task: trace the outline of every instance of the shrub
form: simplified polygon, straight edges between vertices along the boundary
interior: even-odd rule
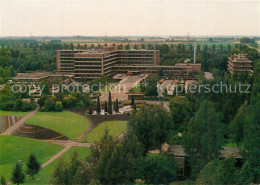
[[[55,105],[55,110],[56,112],[60,112],[64,110],[63,109],[62,102],[58,101],[57,101]]]

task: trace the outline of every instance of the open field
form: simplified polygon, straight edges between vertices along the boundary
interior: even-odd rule
[[[25,112],[11,111],[4,111],[0,110],[0,116],[8,115],[19,116],[24,116],[28,114],[30,112]]]
[[[29,157],[32,153],[36,156],[40,163],[42,164],[47,161],[54,155],[60,151],[63,147],[58,145],[37,140],[33,139],[14,136],[0,136],[0,147],[1,145],[0,154],[0,175],[2,175],[7,179],[9,180],[11,175],[12,170],[16,163],[20,160],[22,160],[22,164],[25,165]]]
[[[36,177],[35,175],[35,180],[31,180],[33,179],[29,177],[28,176],[25,183],[26,185],[28,184],[35,185],[40,184],[44,185],[48,184],[49,181],[52,173],[57,165],[58,165],[58,163],[61,158],[67,161],[71,159],[72,155],[75,152],[73,151],[77,151],[79,155],[82,159],[85,159],[90,153],[90,149],[85,147],[73,147],[70,149],[59,158],[57,159],[52,163],[46,167],[42,169],[38,175]]]
[[[89,123],[87,119],[84,117],[75,113],[73,113],[68,111],[64,111],[62,112],[38,112],[33,116],[26,121],[26,123],[30,124],[47,128],[55,131],[62,134],[71,139],[75,139],[85,132],[89,127]]]
[[[114,137],[116,137],[118,136],[127,129],[127,121],[107,121],[102,123],[101,123],[95,128],[87,135],[86,136],[86,141],[88,142],[92,142],[100,140],[100,138],[104,135],[106,127],[107,128],[109,129],[109,133]],[[85,141],[85,138],[83,138],[82,141]]]

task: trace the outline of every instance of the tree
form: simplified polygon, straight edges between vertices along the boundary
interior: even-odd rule
[[[133,184],[137,178],[141,178],[142,169],[143,161],[143,155],[142,157],[143,151],[142,144],[139,142],[137,137],[129,130],[124,137],[120,140],[115,139],[110,135],[108,130],[106,129],[105,133],[101,140],[92,145],[91,150],[90,156],[88,157],[87,162],[90,166],[92,171],[92,180],[98,180],[102,184]]]
[[[130,50],[130,45],[128,43],[125,47],[126,50]]]
[[[174,157],[164,153],[160,153],[159,155],[146,157],[146,159],[144,165],[144,175],[143,173],[144,179],[146,184],[168,184],[174,181],[176,176],[177,168],[177,166]]]
[[[113,101],[113,109],[116,113],[116,103],[117,102]]]
[[[252,183],[254,178],[253,174],[252,169],[248,161],[245,161],[245,162],[242,167],[237,173],[235,178],[236,180],[236,184],[239,185],[248,185]]]
[[[92,115],[93,113],[92,106],[90,104],[89,110],[89,114]]]
[[[200,172],[198,176],[197,183],[203,185],[214,184],[236,184],[236,176],[235,159],[233,158],[227,158],[222,160],[216,159],[214,160],[209,162]]]
[[[39,173],[40,169],[41,168],[39,163],[35,156],[36,155],[31,154],[28,161],[27,165],[28,171],[28,175],[29,173],[31,177],[32,175],[32,179],[34,179],[34,176]]]
[[[77,151],[75,151],[72,156],[71,160],[68,162],[66,162],[62,159],[60,160],[58,165],[53,172],[51,176],[50,183],[51,184],[62,184],[66,185],[77,184],[88,184],[90,181],[89,176],[86,176],[85,172],[88,167],[80,157]],[[81,179],[84,177],[85,177],[85,179]]]
[[[1,185],[7,185],[7,183],[4,176],[1,176]]]
[[[116,111],[118,114],[119,110],[119,103],[117,98],[116,100]]]
[[[129,127],[133,130],[133,132],[138,138],[143,145],[145,150],[145,152],[147,152],[154,149],[160,149],[162,144],[168,140],[173,130],[173,125],[172,121],[171,116],[163,107],[162,105],[158,106],[158,105],[153,106],[143,105],[139,111],[132,115],[131,119],[129,123]]]
[[[246,119],[245,129],[244,136],[244,146],[242,151],[242,155],[249,163],[253,171],[252,171],[254,175],[254,181],[259,183],[260,181],[260,149],[259,151],[260,145],[259,139],[260,137],[260,116],[259,118],[260,112],[260,93],[258,93],[258,95],[253,97],[251,100]]]
[[[159,68],[158,75],[159,77],[163,77],[164,73],[162,69],[163,68]]]
[[[60,159],[58,164],[57,166],[51,175],[50,182],[50,184],[58,185],[59,184],[69,185],[69,176],[67,168],[67,163],[62,159]]]
[[[216,111],[215,105],[211,102],[206,100],[201,103],[199,108],[194,117],[190,120],[184,133],[184,145],[185,151],[189,157],[189,163],[191,166],[192,172],[192,176],[195,177],[199,172],[207,163],[220,155],[220,151],[222,148],[223,137],[222,122],[221,124],[222,115]]]
[[[101,98],[97,97],[97,109],[96,110],[97,114],[100,114],[101,110],[100,105],[100,99]]]
[[[133,94],[132,93],[131,100],[131,106],[133,107],[135,103],[135,99]]]
[[[14,168],[13,168],[11,180],[12,180],[12,182],[19,185],[20,183],[24,183],[25,179],[25,176],[23,172],[22,171],[21,163],[20,165],[19,162],[17,162]]]
[[[191,107],[191,105],[189,101],[185,97],[181,96],[176,96],[170,100],[170,104],[169,105],[170,111],[172,115],[174,125],[174,129],[177,130],[183,125],[183,126],[185,125],[186,127],[186,123],[189,121],[193,114]]]
[[[236,143],[238,148],[239,143],[241,142],[244,135],[244,130],[245,120],[247,113],[247,100],[240,108],[235,116],[233,120],[230,124],[230,132],[231,136]]]
[[[25,71],[25,68],[23,64],[21,64],[19,68],[19,72],[22,73],[26,72]]]
[[[157,87],[157,83],[158,79],[155,77],[148,77],[145,82],[141,87],[142,92],[144,92],[144,95],[147,96],[158,96]]]
[[[112,103],[111,92],[109,91],[108,105],[108,113],[111,114],[112,114]]]
[[[104,112],[108,112],[108,108],[107,101],[105,101],[104,110]]]

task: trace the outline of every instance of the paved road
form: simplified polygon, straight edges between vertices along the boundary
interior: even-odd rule
[[[25,116],[23,117],[13,125],[6,130],[2,133],[0,134],[3,135],[12,135],[12,133],[22,125],[23,125],[26,120],[32,116],[37,112],[38,112],[39,108],[38,106],[36,109]]]

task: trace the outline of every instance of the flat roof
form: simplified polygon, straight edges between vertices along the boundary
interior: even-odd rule
[[[219,152],[221,153],[219,157],[225,158],[233,156],[233,157],[238,158],[242,158],[242,157],[239,153],[239,148],[235,147],[223,147],[223,149]],[[183,145],[170,145],[168,152],[169,154],[173,154],[175,156],[184,157],[188,155],[185,152],[183,147],[181,146]]]
[[[32,73],[17,73],[17,76],[12,78],[15,80],[18,79],[39,79],[44,78],[52,74],[49,72],[34,72]]]

